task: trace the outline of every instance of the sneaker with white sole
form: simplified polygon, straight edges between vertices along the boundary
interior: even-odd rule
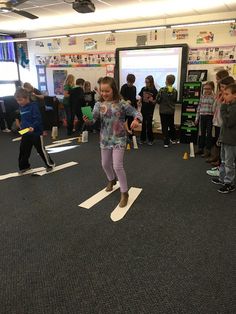
[[[168,148],[170,146],[168,145],[164,145],[164,148]]]
[[[227,183],[222,186],[224,187],[222,187],[216,191],[220,192],[219,193],[227,194],[234,191],[235,189],[235,185],[229,184]]]
[[[3,130],[1,131],[5,133],[10,133],[12,131],[10,129],[6,128]]]
[[[219,177],[219,173],[220,175],[218,168],[214,170],[207,170],[206,173],[211,176],[215,177]]]
[[[210,181],[213,183],[219,185],[224,185],[224,183],[217,177],[215,178],[214,178]]]
[[[141,145],[146,144],[146,141],[139,140],[138,143]]]

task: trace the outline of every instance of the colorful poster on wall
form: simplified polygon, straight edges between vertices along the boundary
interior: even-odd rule
[[[214,40],[214,34],[211,32],[205,31],[201,31],[197,36],[196,42],[197,44],[208,43],[212,43]]]
[[[35,41],[35,46],[38,47],[44,47],[44,43],[41,41]]]
[[[230,28],[229,32],[231,36],[236,36],[236,23],[230,23]]]
[[[106,66],[106,76],[113,77],[114,77],[114,65],[110,64]]]
[[[109,34],[109,35],[106,39],[106,45],[115,45],[116,43],[116,38],[114,34],[113,33]]]
[[[92,50],[97,50],[97,41],[96,41],[91,38],[87,38],[85,39],[84,40],[84,49],[85,51]]]
[[[178,40],[187,39],[189,34],[188,33],[188,29],[173,29],[172,34],[172,39]]]
[[[139,34],[141,35],[137,35],[136,40],[137,46],[145,46],[147,43],[147,34]]]
[[[57,51],[61,50],[61,39],[53,39],[52,42],[47,43],[47,46],[50,51]]]
[[[46,69],[45,65],[37,65],[36,67],[37,71],[38,83],[38,87],[41,92],[45,94],[46,94],[48,90],[47,89],[46,71]]]
[[[219,64],[236,63],[236,46],[220,46],[216,47],[205,47],[193,48],[189,50],[189,59],[188,63],[191,64]]]
[[[68,44],[69,46],[76,45],[77,41],[76,37],[69,37],[68,40]]]
[[[44,65],[47,67],[92,67],[105,66],[108,64],[115,64],[115,53],[113,52],[100,52],[92,53],[94,52],[89,52],[89,53],[67,54],[59,54],[36,56],[36,60],[35,61],[37,65]]]
[[[57,95],[63,95],[63,87],[65,80],[67,76],[67,71],[65,70],[53,70],[53,78],[54,90],[54,94]]]

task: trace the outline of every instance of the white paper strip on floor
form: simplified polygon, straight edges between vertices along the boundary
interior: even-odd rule
[[[53,141],[53,144],[56,143],[54,144],[59,143],[70,141],[77,139],[79,138],[77,137],[72,137],[74,138],[69,138],[55,141]]]
[[[106,193],[105,188],[88,199],[79,205],[77,206],[82,207],[88,209],[89,209],[93,206],[98,203],[105,198],[115,191],[120,187],[119,184],[119,182],[118,181],[114,187],[113,185],[113,190],[109,192],[107,192]]]
[[[47,174],[51,174],[51,173],[59,171],[64,169],[78,164],[77,162],[69,162],[61,165],[57,165],[59,166],[54,167],[54,169],[50,171],[42,170],[44,171],[35,172],[34,175],[37,176],[42,176]]]
[[[128,192],[129,193],[129,197],[127,205],[124,207],[123,208],[119,207],[119,205],[113,210],[110,216],[111,220],[115,222],[121,220],[126,214],[131,206],[137,198],[141,192],[143,190],[140,188],[131,187]]]
[[[51,148],[47,149],[47,152],[50,154],[57,153],[69,150],[80,146],[81,145],[74,145],[70,146],[60,147]]]
[[[37,167],[39,168],[35,168],[31,169],[24,173],[20,174],[17,172],[7,174],[3,175],[0,176],[0,180],[3,180],[14,177],[22,176],[30,174],[34,174],[32,173],[37,172],[45,170],[45,167]]]
[[[46,150],[47,149],[55,147],[60,146],[67,144],[71,144],[71,142],[69,141],[63,141],[65,142],[57,143],[45,146]]]
[[[14,138],[13,137],[12,142],[19,141],[23,138],[21,137],[16,137],[18,138]]]

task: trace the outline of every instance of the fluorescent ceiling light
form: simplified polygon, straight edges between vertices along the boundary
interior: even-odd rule
[[[76,34],[72,34],[68,36],[70,37],[79,37],[93,35],[108,34],[112,33],[110,32],[112,31],[102,31],[100,32],[96,32],[84,33],[78,34],[80,33]]]
[[[113,32],[118,33],[129,32],[142,31],[151,30],[166,29],[166,26],[159,26],[155,27],[148,27],[140,28],[126,29],[116,30]]]
[[[27,38],[11,38],[13,39],[0,40],[0,43],[5,43],[16,42],[20,42],[29,41],[29,39]]]
[[[42,37],[30,38],[30,40],[43,40],[50,39],[65,38],[69,36],[66,35],[57,35],[59,36],[54,36]]]
[[[186,27],[197,26],[210,25],[219,24],[234,23],[235,21],[235,19],[231,19],[233,20],[228,20],[216,21],[202,22],[190,23],[174,25],[171,25],[171,28],[177,28]]]

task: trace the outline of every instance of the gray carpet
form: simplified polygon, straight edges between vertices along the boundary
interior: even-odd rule
[[[111,221],[110,214],[119,201],[119,191],[115,192],[89,210],[76,206],[104,187],[106,180],[100,165],[98,135],[92,134],[89,142],[73,150],[52,155],[57,164],[75,160],[79,165],[41,177],[26,176],[0,181],[0,246],[1,258],[0,281],[0,314],[35,314],[146,313],[205,313],[236,313],[235,290],[235,234],[236,192],[226,195],[221,195],[216,191],[218,187],[211,183],[205,172],[208,166],[201,157],[185,161],[181,158],[189,146],[181,144],[164,149],[162,141],[158,140],[153,147],[144,146],[137,150],[126,151],[125,162],[129,186],[140,187],[144,189],[123,220],[115,223]],[[0,167],[0,174],[17,171],[17,162],[19,142],[10,142],[11,135],[0,133],[1,160]],[[32,167],[42,166],[41,161],[34,151],[31,160]],[[60,137],[66,137],[61,129]]]

